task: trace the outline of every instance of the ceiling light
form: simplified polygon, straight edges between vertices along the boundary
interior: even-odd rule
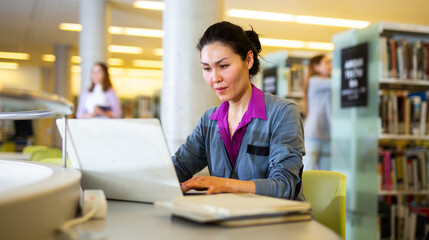
[[[111,75],[131,76],[138,77],[150,77],[161,78],[162,76],[162,70],[139,69],[132,68],[111,68],[110,67],[109,72]]]
[[[59,29],[67,31],[80,31],[82,30],[82,26],[81,24],[69,23],[62,23],[59,25]]]
[[[125,35],[137,36],[156,37],[161,38],[165,35],[164,34],[163,30],[148,29],[140,28],[125,28],[124,36]]]
[[[297,16],[289,14],[270,12],[255,11],[238,9],[228,9],[228,15],[232,17],[252,19],[266,20],[271,21],[294,22],[298,23],[319,25],[340,27],[355,28],[364,28],[368,26],[370,22],[366,21],[351,20],[335,18],[331,18],[311,16],[303,16],[301,15]]]
[[[302,48],[304,47],[304,43],[303,41],[289,40],[278,39],[264,38],[260,38],[261,45],[268,46],[276,47],[293,48]]]
[[[334,45],[332,43],[328,42],[309,42],[293,40],[276,39],[266,38],[260,38],[261,45],[266,46],[275,47],[290,48],[307,49],[316,50],[331,51],[334,49]]]
[[[242,18],[263,20],[276,21],[289,22],[294,20],[294,15],[288,14],[277,13],[269,12],[257,11],[245,10],[235,9],[231,9],[228,11],[228,15],[232,17]]]
[[[80,73],[81,71],[81,67],[76,65],[72,66],[71,69],[72,73]]]
[[[165,51],[161,48],[158,48],[154,49],[154,54],[158,56],[163,56],[164,52]]]
[[[334,45],[333,43],[321,42],[306,42],[306,47],[304,47],[308,49],[319,50],[323,50],[332,51],[334,49]]]
[[[156,68],[162,68],[163,64],[162,61],[144,60],[133,60],[133,66],[138,67]]]
[[[71,62],[77,64],[79,64],[81,61],[81,57],[79,56],[72,56],[71,58]]]
[[[10,62],[0,62],[0,69],[18,69],[18,63]]]
[[[300,23],[317,25],[332,26],[339,27],[358,28],[358,29],[367,27],[370,23],[367,21],[362,21],[352,20],[333,18],[320,17],[308,16],[297,16],[295,20],[296,22]]]
[[[28,53],[9,52],[0,52],[0,58],[7,59],[25,60],[28,60],[30,56]]]
[[[165,5],[163,2],[147,1],[135,1],[133,4],[134,7],[137,8],[147,9],[154,10],[162,11],[165,9]]]
[[[118,66],[123,65],[123,61],[124,63],[123,59],[119,58],[109,58],[108,60],[108,64],[111,66]]]
[[[131,46],[115,45],[110,45],[108,48],[109,52],[118,53],[138,54],[141,54],[143,51],[144,50],[140,47]]]
[[[54,55],[50,54],[46,54],[42,55],[42,60],[48,62],[55,62],[56,57]]]

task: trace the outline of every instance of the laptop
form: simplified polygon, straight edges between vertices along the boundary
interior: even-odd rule
[[[73,167],[80,170],[82,174],[81,185],[83,189],[102,189],[108,199],[122,200],[152,203],[156,201],[172,200],[175,196],[183,196],[180,186],[162,129],[158,119],[67,119],[66,149]],[[57,125],[62,136],[63,130],[63,119],[57,119]]]

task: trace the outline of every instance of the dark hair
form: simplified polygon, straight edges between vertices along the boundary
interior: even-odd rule
[[[107,91],[109,88],[113,88],[111,81],[109,71],[108,73],[108,68],[106,64],[102,62],[98,62],[93,65],[96,66],[96,65],[100,66],[104,74],[104,78],[102,84],[103,92]],[[89,89],[90,92],[92,92],[95,86],[95,85],[91,80],[91,85]]]
[[[249,75],[252,76],[256,75],[260,69],[260,63],[258,57],[261,50],[261,46],[258,35],[253,29],[245,31],[239,26],[226,21],[222,21],[214,24],[209,27],[204,33],[196,47],[200,52],[205,45],[217,42],[228,45],[234,52],[240,56],[243,61],[247,58],[247,54],[249,50],[252,50],[254,58],[253,66],[249,70]]]

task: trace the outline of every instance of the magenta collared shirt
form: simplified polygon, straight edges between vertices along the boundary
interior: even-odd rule
[[[231,139],[229,131],[228,116],[229,102],[223,102],[217,110],[211,115],[209,119],[218,121],[217,123],[219,130],[220,134],[228,154],[232,166],[234,166],[240,147],[242,140],[248,124],[252,121],[253,118],[258,118],[263,120],[267,120],[264,96],[264,92],[252,84],[252,95],[248,107]]]

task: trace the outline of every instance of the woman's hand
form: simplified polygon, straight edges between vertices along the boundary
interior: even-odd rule
[[[232,179],[222,178],[210,176],[197,176],[192,178],[181,184],[182,192],[185,193],[191,189],[198,190],[206,190],[206,194],[221,193],[244,192],[251,193],[255,193],[256,188],[254,182],[250,181],[245,181]]]

